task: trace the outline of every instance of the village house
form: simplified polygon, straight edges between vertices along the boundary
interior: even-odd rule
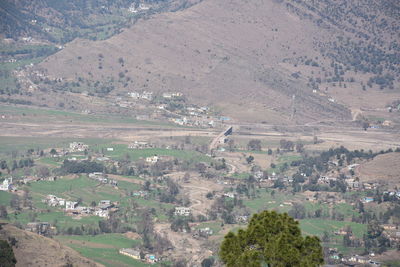
[[[110,161],[110,158],[106,157],[97,157],[94,159],[101,162]]]
[[[330,184],[330,181],[335,181],[338,179],[334,177],[321,176],[318,180],[318,184]]]
[[[54,207],[59,206],[65,206],[66,202],[65,199],[57,197],[54,195],[47,195],[43,202],[50,206]]]
[[[134,192],[133,191],[132,196],[139,197],[144,197],[148,195],[148,192],[146,191],[136,191],[138,192]]]
[[[384,190],[383,195],[386,195],[390,197],[398,197],[396,198],[400,199],[400,191],[385,191]]]
[[[364,197],[364,199],[363,197],[361,201],[364,203],[370,203],[374,201],[374,198],[372,197]]]
[[[179,92],[165,92],[167,93],[163,93],[162,96],[164,98],[169,99],[174,98],[178,98],[183,96],[183,94]]]
[[[156,156],[146,157],[145,161],[150,164],[154,164],[158,162],[159,158],[159,157],[155,155]]]
[[[93,214],[100,217],[105,218],[109,218],[109,210],[96,209]]]
[[[89,147],[89,146],[81,142],[71,142],[69,146],[70,152],[82,152],[88,149]]]
[[[46,222],[31,222],[27,224],[25,228],[25,231],[29,231],[37,234],[47,236],[51,234],[51,232],[52,228],[50,223]]]
[[[145,11],[150,9],[150,7],[145,5],[144,3],[140,3],[138,9],[139,10],[144,10]]]
[[[149,92],[145,91],[141,94],[141,99],[145,99],[146,100],[151,101],[153,97],[153,92]]]
[[[22,181],[23,184],[28,184],[26,183],[34,182],[38,181],[38,178],[36,177],[30,176],[26,176],[28,177],[24,177]]]
[[[12,190],[12,180],[14,179],[10,178],[5,178],[2,183],[1,185],[0,183],[0,191],[7,191]]]
[[[203,237],[207,237],[212,235],[213,234],[213,230],[208,227],[204,227],[206,228],[202,228],[198,229],[198,232],[199,236]]]
[[[129,6],[128,11],[132,13],[137,13],[138,11],[137,9],[136,11],[135,4],[136,3],[133,3]]]
[[[105,178],[105,174],[104,174],[101,172],[92,172],[94,173],[89,173],[89,178],[97,180],[98,179],[100,179]]]
[[[89,178],[100,182],[104,184],[107,184],[108,183],[108,179],[105,174],[104,174],[101,172],[93,172],[88,175]]]
[[[285,184],[288,185],[292,183],[293,182],[293,178],[292,177],[284,176],[282,179]]]
[[[228,193],[224,193],[223,196],[231,198],[234,198],[235,196],[236,195],[232,192],[226,192]]]
[[[347,165],[348,170],[354,170],[355,167],[359,166],[359,164],[352,164],[348,166]]]
[[[127,94],[131,97],[135,99],[139,99],[141,96],[141,94],[137,92],[133,91],[135,92],[130,92]]]
[[[385,224],[381,226],[385,229],[383,230],[396,230],[397,228],[397,226],[393,224]]]
[[[350,229],[344,228],[342,228],[334,232],[335,236],[336,235],[344,236],[348,234],[351,235],[352,235],[352,231]]]
[[[94,211],[94,209],[89,207],[79,206],[74,209],[76,210],[73,210],[73,214],[81,214],[88,215],[93,213]]]
[[[179,216],[189,216],[191,213],[191,209],[187,207],[175,207],[175,210],[174,215]]]
[[[370,259],[366,257],[357,255],[354,255],[350,257],[347,260],[348,262],[362,264],[368,264],[370,261]]]
[[[130,248],[123,248],[119,250],[119,253],[126,256],[130,257],[134,259],[140,260],[140,251]]]
[[[90,176],[88,177],[99,182],[103,184],[109,184],[113,186],[117,186],[118,184],[117,180],[111,179],[109,179],[105,176],[107,175],[100,172],[93,172],[95,173],[91,173],[87,176]]]
[[[249,216],[247,215],[239,215],[235,217],[236,222],[239,223],[247,223],[249,219]]]
[[[188,124],[188,119],[185,117],[181,118],[173,118],[169,120],[176,124],[181,125],[181,126],[184,125]]]
[[[111,202],[110,200],[101,200],[98,205],[99,208],[104,210],[112,208],[114,206]]]
[[[65,210],[67,211],[71,211],[75,210],[78,205],[78,202],[70,201],[66,201],[65,204]]]
[[[372,190],[376,189],[378,185],[377,183],[367,182],[368,183],[364,183],[362,184],[364,189],[367,190]]]
[[[145,257],[145,261],[148,263],[154,263],[158,262],[158,261],[157,257],[153,254],[146,254]]]
[[[129,147],[127,148],[132,149],[140,149],[151,148],[154,146],[148,143],[149,142],[141,141],[135,141],[127,146]]]
[[[347,185],[347,189],[350,190],[358,190],[360,187],[360,182],[358,180],[354,179],[346,179],[345,181]]]
[[[255,172],[254,171],[253,175],[255,179],[260,180],[263,178],[264,178],[264,172],[260,170],[259,170]]]

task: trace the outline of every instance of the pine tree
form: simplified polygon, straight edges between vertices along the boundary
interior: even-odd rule
[[[274,211],[264,211],[259,214],[254,214],[247,228],[248,229],[240,229],[237,234],[230,232],[226,235],[220,249],[220,257],[225,264],[229,267],[243,266],[254,267],[267,266],[271,267],[300,266],[308,267],[313,266],[320,266],[324,263],[322,249],[319,238],[315,237],[302,237],[298,222],[286,214],[280,214]]]
[[[8,242],[4,240],[0,240],[0,266],[9,267],[15,266],[16,262],[17,262],[12,248]]]

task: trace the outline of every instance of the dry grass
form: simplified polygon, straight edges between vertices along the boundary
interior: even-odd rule
[[[92,266],[92,267],[99,266],[104,266],[83,257],[77,252],[69,248],[62,245],[58,242],[52,239],[48,238],[29,232],[24,231],[10,225],[5,225],[0,232],[0,237],[3,239],[7,239],[10,237],[14,237],[17,241],[18,246],[12,247],[17,260],[17,266],[35,266],[39,267],[44,266],[63,266],[70,262],[74,266],[79,266],[83,267]]]
[[[357,173],[359,176],[361,181],[370,182],[382,182],[387,183],[392,186],[398,186],[400,182],[400,153],[390,153],[388,154],[379,155],[372,160],[361,165],[356,169]]]

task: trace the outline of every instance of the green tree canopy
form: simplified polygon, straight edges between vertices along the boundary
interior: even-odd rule
[[[16,262],[17,262],[15,258],[14,253],[12,248],[7,241],[4,240],[0,240],[0,266],[9,267],[15,266]]]
[[[225,264],[229,267],[243,266],[252,267],[266,266],[271,267],[285,267],[302,266],[307,267],[323,265],[323,253],[319,238],[314,236],[303,237],[297,221],[286,214],[280,214],[274,211],[264,211],[259,214],[255,214],[251,219],[247,229],[240,229],[237,234],[230,232],[225,236],[220,248],[220,257]]]

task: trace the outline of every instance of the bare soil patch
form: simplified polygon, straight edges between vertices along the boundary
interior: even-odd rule
[[[127,232],[125,233],[124,234],[125,238],[126,237],[134,240],[141,239],[141,236],[139,234],[132,232]]]
[[[356,174],[359,175],[360,179],[365,182],[383,182],[395,186],[400,183],[400,153],[390,153],[376,156],[373,160],[367,162],[361,165],[356,168]]]
[[[38,267],[45,266],[65,266],[68,264],[72,264],[73,266],[92,267],[104,266],[93,261],[83,257],[77,252],[68,247],[62,245],[55,240],[22,230],[10,225],[5,225],[1,231],[0,229],[0,238],[5,239],[13,237],[17,240],[18,246],[13,247],[13,248],[17,261],[16,267],[32,266]]]

